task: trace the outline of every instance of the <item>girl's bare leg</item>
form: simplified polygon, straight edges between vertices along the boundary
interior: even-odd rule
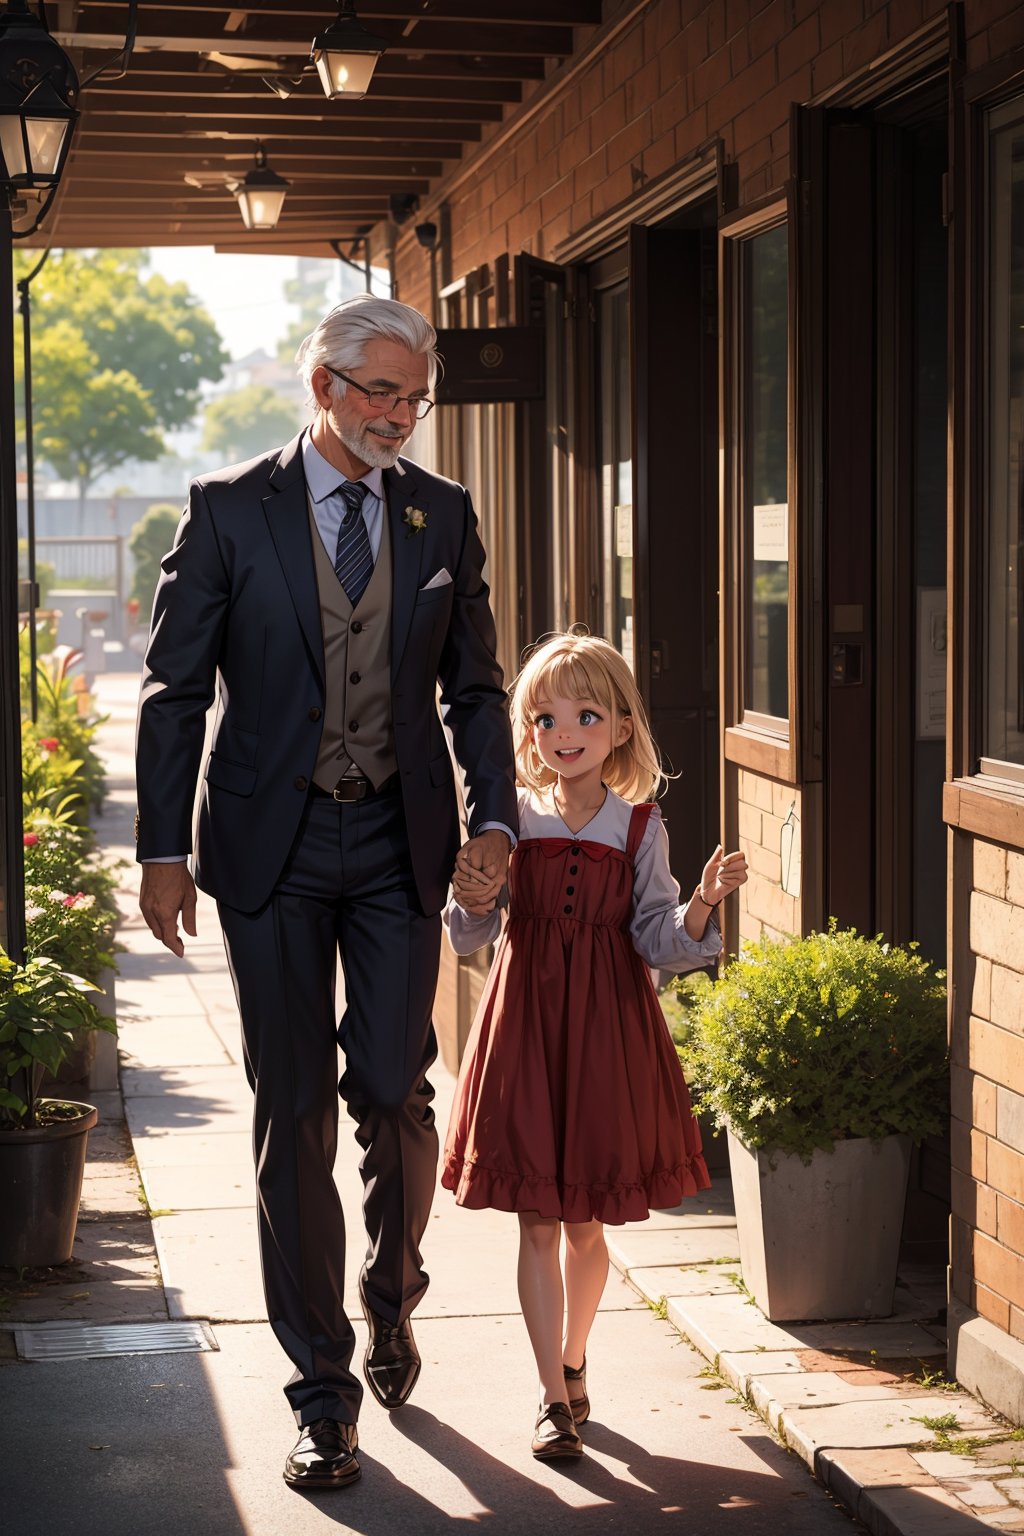
[[[602,1223],[592,1220],[585,1223],[565,1223],[566,1244],[565,1281],[567,1301],[567,1324],[562,1358],[566,1366],[578,1369],[584,1360],[588,1338],[605,1285],[608,1272],[608,1253]]]
[[[520,1239],[518,1270],[518,1290],[524,1318],[539,1371],[541,1403],[547,1404],[566,1400],[561,1347],[564,1310],[564,1292],[559,1258],[561,1223],[557,1218],[544,1218],[535,1213],[519,1213]]]

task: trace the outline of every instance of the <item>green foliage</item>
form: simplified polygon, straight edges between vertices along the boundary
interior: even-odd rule
[[[154,503],[134,526],[129,537],[129,547],[134,563],[134,575],[131,596],[138,600],[143,611],[148,617],[160,571],[160,560],[171,549],[181,514],[179,509],[170,503]]]
[[[99,476],[131,460],[150,462],[159,458],[165,449],[157,412],[146,388],[130,369],[104,367],[100,356],[71,321],[58,320],[33,341],[33,400],[38,400],[36,450],[62,478],[77,483],[81,498]],[[56,411],[48,402],[60,402]]]
[[[102,806],[105,790],[105,774],[103,764],[93,746],[96,730],[105,718],[80,707],[80,699],[88,697],[77,690],[68,672],[68,665],[75,657],[65,649],[40,659],[37,672],[38,718],[35,729],[38,740],[58,741],[57,753],[51,750],[46,766],[56,781],[77,797],[73,802],[73,819],[86,824],[89,814]],[[46,806],[53,808],[53,799],[47,799]],[[72,762],[76,764],[73,773],[68,766]],[[26,802],[25,809],[27,815],[31,808]]]
[[[299,416],[295,406],[266,385],[249,385],[212,402],[206,409],[201,444],[203,450],[226,462],[236,462],[250,458],[293,437],[300,427]]]
[[[42,1079],[48,1073],[53,1076],[74,1044],[74,1032],[83,1028],[115,1029],[113,1021],[100,1015],[89,994],[96,991],[85,979],[65,973],[53,959],[34,958],[21,968],[0,949],[0,1122],[35,1126]]]
[[[833,919],[827,931],[788,941],[764,940],[746,947],[715,982],[700,973],[677,982],[692,1034],[687,1050],[699,1082],[702,1105],[749,1147],[795,1153],[808,1160],[816,1148],[830,1149],[836,1140],[904,1133],[918,1140],[941,1129],[947,1098],[945,981],[911,947],[902,948],[837,927]]]
[[[278,355],[281,361],[291,363],[301,342],[315,327],[331,306],[332,300],[328,295],[329,269],[326,263],[313,264],[300,258],[296,276],[284,282],[285,299],[298,307],[298,315],[278,345]]]
[[[114,966],[112,914],[94,896],[79,889],[68,891],[31,885],[26,890],[27,958],[44,957],[52,959],[63,969],[97,984],[102,970]]]
[[[109,249],[101,251],[66,250],[51,258],[32,285],[33,395],[38,450],[63,477],[77,479],[81,495],[100,474],[130,460],[154,460],[164,452],[163,431],[187,424],[196,412],[201,381],[220,378],[226,358],[216,325],[184,283],[169,283],[158,275],[145,276],[146,251]],[[19,278],[34,261],[34,253],[15,255],[15,276]],[[22,367],[19,347],[15,367]]]

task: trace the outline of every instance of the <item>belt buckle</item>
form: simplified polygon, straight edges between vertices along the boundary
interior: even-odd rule
[[[360,801],[366,797],[369,782],[364,778],[354,779],[347,781],[343,780],[342,783],[350,783],[354,793],[350,794],[339,793],[339,786],[335,786],[331,793],[332,798],[338,803],[350,803]]]

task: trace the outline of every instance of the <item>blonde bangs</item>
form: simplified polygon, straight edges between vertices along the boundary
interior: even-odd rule
[[[638,803],[657,793],[665,780],[658,751],[652,739],[644,707],[631,672],[623,657],[605,640],[591,635],[568,634],[556,636],[537,647],[524,666],[511,689],[511,715],[519,782],[528,789],[543,790],[557,782],[557,773],[543,762],[533,742],[533,723],[542,703],[556,697],[591,700],[609,713],[614,734],[623,716],[631,718],[633,729],[629,739],[611,752],[603,767],[602,778],[606,785],[629,802]]]

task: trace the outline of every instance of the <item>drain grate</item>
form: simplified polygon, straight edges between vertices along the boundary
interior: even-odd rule
[[[54,1323],[15,1327],[13,1331],[18,1355],[22,1360],[45,1361],[97,1358],[140,1354],[212,1351],[219,1349],[209,1323],[198,1321],[175,1321],[134,1324],[118,1324]]]

